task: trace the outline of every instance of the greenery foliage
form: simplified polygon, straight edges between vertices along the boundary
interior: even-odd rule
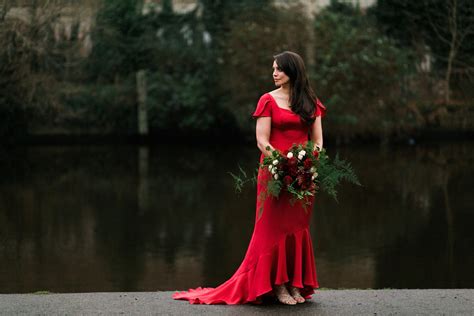
[[[322,191],[337,201],[337,188],[343,181],[360,186],[361,185],[351,163],[340,158],[338,152],[334,159],[330,159],[324,148],[318,150],[317,155],[313,153],[314,144],[311,140],[302,145],[294,145],[289,151],[296,155],[303,150],[306,152],[306,159],[310,159],[315,169],[310,172],[316,172],[314,180],[318,187],[317,191]],[[239,174],[229,173],[234,181],[235,192],[240,193],[246,184],[250,182],[255,185],[259,179],[258,172],[261,168],[260,174],[267,173],[271,176],[268,180],[261,180],[265,185],[265,190],[262,190],[260,199],[263,200],[270,196],[273,197],[279,197],[281,190],[286,188],[292,197],[291,202],[301,201],[303,206],[306,205],[306,196],[314,196],[315,191],[309,188],[299,188],[295,182],[288,184],[284,184],[283,175],[288,175],[288,171],[278,172],[280,177],[274,179],[268,168],[275,165],[275,161],[279,162],[275,166],[287,165],[288,159],[278,150],[273,150],[270,156],[266,156],[251,178],[243,168],[239,166]],[[306,168],[298,167],[302,170]],[[266,150],[270,150],[269,146]],[[296,159],[295,155],[292,159]],[[297,158],[300,160],[304,158]]]
[[[322,190],[332,197],[337,201],[337,186],[339,186],[342,180],[355,185],[361,185],[355,172],[350,162],[340,159],[339,155],[337,152],[332,162],[329,158],[325,152],[322,152],[320,159],[319,172],[320,174],[319,179]]]
[[[220,56],[220,69],[218,73],[219,83],[217,87],[219,94],[223,96],[221,100],[224,107],[235,117],[238,127],[248,135],[254,135],[254,122],[251,118],[251,114],[254,110],[259,97],[264,93],[275,88],[271,79],[272,71],[273,55],[285,50],[297,51],[302,57],[306,58],[306,46],[310,39],[310,23],[303,9],[298,7],[282,10],[277,9],[273,6],[245,7],[227,22],[229,31],[223,38],[222,44],[225,48]]]
[[[132,105],[135,101],[134,97],[133,80],[129,78],[124,84],[118,85],[113,84],[91,85],[83,85],[76,89],[65,88],[61,97],[67,106],[67,113],[65,110],[56,120],[58,126],[67,126],[72,129],[95,132],[100,130],[102,133],[113,132],[120,134],[125,134],[136,130],[136,110]]]
[[[94,49],[89,61],[88,68],[94,79],[100,82],[106,81],[118,85],[127,85],[133,94],[135,72],[143,69],[147,71],[147,78],[149,122],[152,131],[167,130],[185,133],[196,131],[203,132],[224,125],[232,127],[231,115],[226,115],[213,94],[213,88],[216,77],[210,76],[214,67],[212,60],[215,54],[210,48],[203,35],[205,28],[203,21],[199,20],[195,11],[185,14],[176,14],[169,10],[143,15],[135,1],[105,1],[98,17],[98,24],[95,34],[95,42],[99,43]],[[136,102],[131,97],[127,107],[132,109]]]
[[[395,42],[380,32],[374,21],[348,5],[332,5],[319,14],[315,22],[315,36],[318,40],[314,42],[316,54],[316,66],[311,71],[312,80],[316,83],[317,92],[326,102],[331,114],[327,117],[331,124],[331,130],[342,137],[350,138],[356,135],[384,135],[391,131],[400,119],[394,110],[399,107],[403,106],[402,91],[403,78],[409,72],[408,51],[398,48]]]
[[[328,109],[326,134],[344,141],[360,136],[385,139],[416,126],[420,127],[430,120],[438,84],[445,77],[440,71],[434,72],[429,82],[430,89],[425,92],[419,69],[420,54],[418,37],[434,53],[436,70],[446,68],[446,45],[437,40],[429,21],[435,21],[446,35],[447,29],[443,23],[445,14],[441,0],[429,0],[429,11],[425,2],[382,0],[366,13],[356,7],[335,1],[316,15],[314,23],[303,6],[292,5],[277,7],[269,0],[225,0],[221,1],[199,0],[195,9],[182,13],[174,11],[172,0],[161,1],[159,11],[152,7],[144,13],[142,1],[124,0],[100,0],[91,28],[92,50],[88,56],[80,56],[79,25],[72,24],[71,39],[55,39],[55,27],[61,23],[63,2],[32,3],[27,20],[7,16],[12,6],[7,2],[0,10],[0,39],[4,44],[0,49],[0,135],[28,133],[57,128],[67,132],[76,128],[97,133],[136,133],[137,71],[145,71],[146,77],[149,126],[152,133],[164,131],[185,135],[196,132],[217,135],[237,131],[253,140],[255,122],[250,118],[260,95],[274,88],[271,78],[272,55],[285,50],[297,51],[303,58],[317,94]],[[464,80],[472,67],[472,34],[468,34],[454,61],[453,75],[464,91],[471,91],[472,81]],[[467,27],[474,11],[468,0],[459,0],[459,27]],[[426,108],[407,107],[412,100],[419,100]]]
[[[417,71],[417,75],[407,80],[409,89],[412,95],[411,107],[418,120],[426,125],[435,125],[439,126],[451,125],[450,121],[457,121],[457,129],[472,128],[472,124],[469,123],[474,115],[474,93],[472,88],[474,84],[473,76],[474,66],[474,2],[469,0],[430,0],[420,1],[398,0],[379,0],[375,6],[369,10],[369,16],[375,17],[378,27],[386,34],[397,41],[398,46],[403,50],[409,49],[413,52],[412,65]],[[424,114],[421,107],[427,108]]]
[[[401,46],[406,47],[414,47],[420,49],[423,54],[424,52],[421,46],[427,46],[434,55],[434,62],[438,69],[443,69],[446,67],[447,59],[450,49],[450,42],[446,41],[451,37],[449,14],[454,14],[455,17],[453,21],[457,26],[457,32],[465,36],[464,42],[459,46],[459,55],[456,62],[459,67],[463,67],[467,65],[473,65],[474,61],[474,3],[469,0],[457,0],[453,2],[445,0],[412,1],[406,0],[379,0],[376,7],[370,10],[370,15],[375,17],[377,21],[377,25],[387,34],[396,39]],[[456,12],[450,13],[450,9],[453,5],[456,6]],[[465,30],[468,28],[472,30]]]

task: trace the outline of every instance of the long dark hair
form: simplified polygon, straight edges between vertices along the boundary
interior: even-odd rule
[[[279,68],[289,77],[290,83],[290,94],[289,101],[292,111],[299,115],[303,122],[309,124],[313,123],[315,119],[313,116],[316,109],[316,102],[317,98],[315,93],[311,87],[307,76],[305,66],[302,58],[296,53],[289,51],[285,51],[281,53],[273,56]]]

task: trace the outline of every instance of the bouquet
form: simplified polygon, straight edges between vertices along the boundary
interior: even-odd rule
[[[266,195],[270,194],[275,197],[279,197],[283,189],[292,195],[291,203],[297,200],[302,201],[304,206],[310,202],[305,197],[314,196],[318,188],[318,168],[320,164],[320,156],[325,157],[325,152],[320,149],[313,151],[313,144],[309,141],[306,146],[294,144],[290,149],[282,153],[274,149],[269,157],[265,157],[259,167],[270,171],[271,177],[266,185]],[[270,147],[265,148],[270,152]]]
[[[305,144],[295,144],[286,151],[272,150],[270,156],[264,158],[258,167],[269,173],[268,180],[266,184],[265,190],[262,190],[258,198],[261,201],[270,196],[278,198],[283,191],[287,192],[291,195],[290,204],[299,201],[305,209],[312,202],[307,198],[315,195],[321,189],[331,196],[337,201],[337,192],[336,188],[343,179],[354,184],[360,185],[359,181],[349,162],[339,159],[338,153],[332,161],[331,161],[324,148],[312,149],[315,147],[313,142],[309,141]],[[247,181],[257,182],[257,174],[249,179],[245,171],[240,167],[240,175],[231,174],[235,181],[235,188],[240,193],[244,185]],[[270,147],[265,148],[270,152]]]

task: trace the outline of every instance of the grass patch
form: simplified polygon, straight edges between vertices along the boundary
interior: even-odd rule
[[[42,290],[34,292],[31,294],[38,295],[42,295],[53,294],[49,291],[45,290]]]

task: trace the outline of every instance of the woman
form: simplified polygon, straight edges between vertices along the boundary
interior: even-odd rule
[[[283,304],[293,305],[305,302],[318,286],[313,250],[309,229],[309,222],[314,199],[310,200],[311,206],[305,210],[300,203],[291,204],[288,192],[282,192],[278,198],[257,199],[255,227],[246,255],[240,267],[230,279],[216,288],[203,288],[191,289],[186,292],[175,292],[173,299],[183,299],[195,304],[232,304],[259,303],[265,295],[274,295]],[[325,107],[319,102],[309,84],[303,61],[298,54],[286,51],[273,57],[273,79],[278,89],[262,95],[252,116],[257,119],[256,126],[257,145],[261,152],[260,162],[271,153],[266,148],[284,153],[295,143],[304,143],[311,139],[321,149],[323,144],[321,118],[325,113]],[[270,177],[268,170],[260,169],[257,178],[257,197],[265,188],[265,183]]]

